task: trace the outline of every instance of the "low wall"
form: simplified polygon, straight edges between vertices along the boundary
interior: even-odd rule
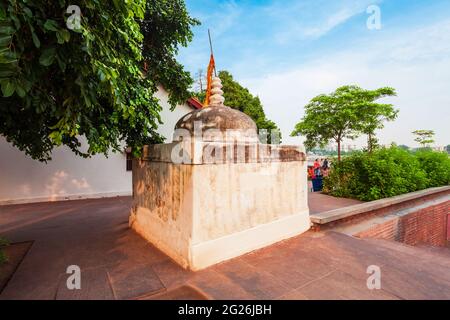
[[[450,190],[449,185],[444,187],[433,188],[390,198],[369,202],[311,215],[314,230],[324,230],[329,229],[362,238],[379,238],[397,241],[412,245],[425,244],[435,246],[447,246],[449,242]]]
[[[402,242],[409,245],[414,245],[425,244],[435,246],[448,246],[448,241],[447,226],[450,213],[450,201],[442,201],[442,202],[403,214],[404,215],[393,216],[384,223],[377,224],[364,231],[354,235],[361,238],[378,238]]]

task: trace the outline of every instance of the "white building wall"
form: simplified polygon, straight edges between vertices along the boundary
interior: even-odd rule
[[[87,159],[75,155],[66,147],[60,147],[55,149],[52,156],[52,160],[45,164],[30,158],[7,142],[4,137],[0,136],[0,205],[4,204],[62,200],[67,199],[92,198],[125,195],[131,195],[132,190],[131,171],[126,171],[126,153],[111,153],[107,158],[103,155],[97,155]],[[166,91],[161,88],[156,96],[160,99],[162,107],[161,118],[164,124],[160,125],[158,132],[164,136],[167,141],[171,141],[175,124],[182,116],[193,109],[186,104],[177,106],[172,113],[167,102],[168,96]]]
[[[163,108],[160,114],[160,117],[163,123],[159,127],[157,131],[166,138],[165,143],[172,141],[174,129],[176,123],[181,117],[190,112],[194,109],[186,104],[178,105],[172,112],[168,103],[168,94],[165,90],[160,87],[159,90],[155,96],[160,100],[161,105]]]

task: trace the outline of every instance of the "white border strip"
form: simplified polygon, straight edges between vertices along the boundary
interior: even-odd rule
[[[232,234],[191,246],[191,262],[190,269],[196,271],[212,265],[241,255],[273,244],[280,241],[296,236],[306,231],[310,228],[309,210],[308,209],[297,214],[280,219]]]
[[[132,191],[125,191],[121,192],[109,192],[103,193],[81,194],[75,194],[52,196],[38,197],[17,199],[7,200],[0,200],[0,206],[6,205],[23,204],[34,203],[47,202],[66,201],[71,200],[94,199],[115,197],[124,196],[132,196]]]

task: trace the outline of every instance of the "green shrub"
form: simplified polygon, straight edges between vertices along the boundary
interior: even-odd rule
[[[426,172],[429,182],[427,187],[434,187],[446,185],[450,185],[450,159],[449,155],[445,152],[435,152],[428,150],[421,150],[415,153],[415,154],[420,163],[422,169]]]
[[[7,261],[7,258],[5,254],[2,249],[9,244],[7,240],[3,238],[0,238],[0,265],[1,265]]]
[[[360,200],[369,201],[393,196],[436,186],[448,185],[450,181],[450,159],[443,153],[424,151],[413,153],[395,146],[388,148],[381,148],[370,153],[358,152],[342,159],[341,163],[335,161],[329,176],[324,181],[324,192],[339,197],[355,198]]]

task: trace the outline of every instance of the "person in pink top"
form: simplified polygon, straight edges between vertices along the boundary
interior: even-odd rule
[[[319,176],[320,174],[320,170],[321,166],[319,160],[320,159],[316,159],[313,165],[314,173],[315,176]]]

